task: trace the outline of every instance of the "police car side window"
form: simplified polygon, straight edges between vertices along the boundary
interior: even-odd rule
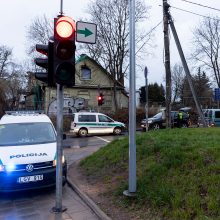
[[[98,118],[99,118],[99,122],[111,122],[113,121],[109,118],[103,115],[99,115]]]
[[[81,122],[96,122],[96,116],[94,115],[79,115],[78,117],[78,121]]]
[[[216,111],[215,114],[215,118],[220,118],[220,111]]]

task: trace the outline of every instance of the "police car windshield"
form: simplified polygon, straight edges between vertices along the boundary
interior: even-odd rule
[[[5,124],[1,124],[0,127],[0,146],[17,145],[42,144],[46,143],[55,142],[56,140],[56,135],[54,129],[51,124],[52,123],[44,122],[37,122],[33,123],[21,123]]]

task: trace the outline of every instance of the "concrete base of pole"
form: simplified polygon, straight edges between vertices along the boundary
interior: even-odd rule
[[[125,194],[125,196],[133,198],[136,197],[136,192],[130,192],[127,190],[126,189],[123,193],[124,196]]]
[[[61,213],[66,211],[67,209],[67,208],[63,206],[62,208],[58,208],[54,207],[51,209],[51,212],[56,214],[57,213]]]

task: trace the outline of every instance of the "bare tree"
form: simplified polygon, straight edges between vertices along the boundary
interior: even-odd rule
[[[28,48],[27,52],[28,52],[29,55],[34,53],[36,44],[47,44],[49,39],[53,34],[53,26],[52,19],[50,20],[45,16],[47,15],[43,15],[35,18],[27,29]]]
[[[12,49],[4,45],[3,45],[1,46],[0,47],[0,78],[5,78],[9,77],[8,68],[9,67],[11,63],[12,53]]]
[[[172,101],[173,103],[177,101],[178,98],[180,98],[182,91],[183,85],[183,81],[185,77],[185,72],[184,74],[183,67],[181,65],[177,64],[175,64],[172,69],[172,73],[171,77],[172,83],[172,99],[173,99]]]
[[[4,114],[3,113],[6,109],[11,107],[13,101],[11,100],[19,101],[20,97],[21,93],[22,95],[23,88],[25,88],[25,77],[23,73],[24,73],[23,66],[16,63],[13,59],[12,49],[8,47],[3,45],[4,46],[0,46],[0,114]]]
[[[212,71],[215,81],[219,88],[220,86],[220,74],[219,65],[220,57],[219,59],[220,41],[220,20],[219,16],[214,18],[204,18],[200,25],[195,28],[193,35],[194,33],[194,44],[195,52],[193,53],[193,57],[203,65]]]
[[[90,4],[88,12],[91,17],[91,22],[96,23],[97,27],[98,34],[96,44],[92,45],[84,45],[88,51],[90,56],[99,63],[112,75],[113,79],[118,80],[124,86],[124,79],[128,65],[127,61],[129,49],[128,41],[129,35],[129,15],[128,0],[96,0]],[[135,20],[137,24],[147,18],[147,9],[142,0],[138,0],[136,3],[136,9]],[[140,33],[136,35],[136,44],[141,46],[146,39],[149,39],[149,35],[146,35],[146,33]]]

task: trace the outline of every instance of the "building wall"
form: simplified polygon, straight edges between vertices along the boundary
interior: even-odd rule
[[[103,112],[110,112],[115,111],[115,104],[113,100],[113,91],[111,90],[101,90],[103,94],[104,98],[104,103],[102,106],[98,106],[98,100],[97,102],[98,93],[99,95],[98,89],[82,89],[84,88],[79,89],[69,88],[65,88],[64,91],[64,98],[71,98],[76,100],[81,98],[84,99],[84,104],[83,109],[92,110]],[[46,88],[45,94],[45,111],[48,112],[50,104],[55,100],[56,100],[56,89]],[[121,91],[118,91],[117,93],[118,107],[119,109],[124,108],[128,108],[128,97],[124,95]]]
[[[89,59],[84,59],[76,64],[75,87],[69,88],[64,88],[64,98],[70,98],[76,100],[80,98],[84,99],[84,108],[101,112],[115,112],[115,105],[113,97],[113,86],[114,84],[112,79],[107,75],[105,71]],[[52,88],[46,87],[45,92],[45,110],[47,113],[50,105],[56,99],[56,89]],[[128,98],[121,90],[117,90],[117,96],[116,94],[118,104],[118,108],[128,108]],[[85,66],[91,69],[91,79],[82,79],[81,74],[81,66]],[[103,94],[104,99],[104,103],[102,106],[98,106],[98,102],[97,98],[100,92]]]

